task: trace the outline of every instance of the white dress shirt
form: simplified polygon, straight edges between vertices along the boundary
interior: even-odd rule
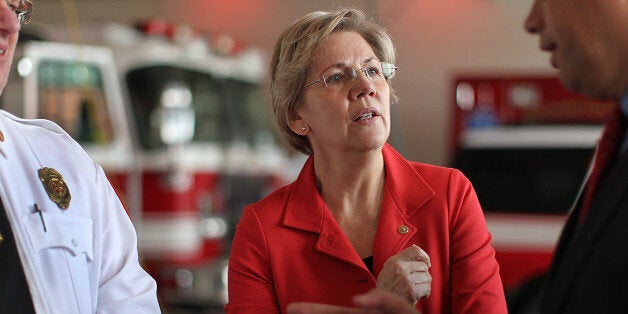
[[[37,313],[159,313],[155,282],[141,267],[138,260],[136,233],[126,212],[99,165],[95,164],[75,141],[57,125],[47,120],[22,120],[0,110],[0,196],[12,227],[21,261]],[[53,174],[56,170],[61,178],[40,178],[40,174]],[[71,197],[65,207],[63,191],[65,187]]]

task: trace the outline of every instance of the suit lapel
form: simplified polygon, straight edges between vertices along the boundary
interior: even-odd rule
[[[621,209],[619,204],[622,198],[628,197],[628,186],[627,182],[628,174],[628,153],[624,153],[618,159],[609,169],[608,174],[603,180],[598,187],[589,212],[586,219],[580,228],[575,234],[574,242],[581,243],[582,247],[575,250],[578,254],[579,259],[588,256],[594,248],[599,236],[604,232],[605,227],[611,223],[617,212]]]
[[[586,220],[580,224],[578,220],[578,209],[573,213],[568,222],[556,256],[557,261],[553,267],[554,274],[547,289],[553,304],[558,307],[564,302],[574,283],[579,278],[577,274],[580,268],[588,262],[586,258],[592,255],[601,236],[612,221],[618,211],[622,210],[620,202],[628,196],[628,186],[625,181],[628,176],[628,153],[624,153],[608,170],[607,175],[600,183],[596,190],[596,194],[592,201]]]
[[[618,103],[616,104],[611,112],[603,133],[596,150],[591,172],[587,177],[586,185],[580,206],[579,220],[581,224],[586,217],[600,182],[608,172],[610,166],[612,162],[617,155],[622,143],[625,132],[625,119]]]
[[[590,206],[596,189],[600,179],[607,170],[611,159],[619,145],[620,137],[623,132],[619,130],[624,122],[621,110],[618,103],[612,110],[607,121],[601,138],[595,150],[593,159],[591,163],[572,207],[571,213],[563,231],[557,248],[555,254],[555,259],[560,259],[567,246],[566,243],[571,241],[572,237],[572,233],[579,229],[579,223],[583,222]]]

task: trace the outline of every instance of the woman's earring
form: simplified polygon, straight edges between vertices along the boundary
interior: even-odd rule
[[[304,126],[300,129],[303,131],[304,131],[308,128]]]

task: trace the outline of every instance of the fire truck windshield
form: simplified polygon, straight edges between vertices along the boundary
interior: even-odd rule
[[[173,82],[180,82],[189,87],[192,97],[192,103],[195,119],[192,143],[206,143],[225,144],[233,142],[244,142],[250,144],[262,142],[275,141],[269,122],[265,98],[259,94],[260,85],[237,80],[216,77],[206,72],[167,65],[158,65],[140,68],[130,71],[126,76],[126,81],[132,106],[133,115],[138,127],[141,145],[146,149],[154,149],[164,146],[160,132],[159,126],[151,121],[151,117],[158,108],[163,90]]]
[[[110,115],[107,111],[106,99],[100,68],[96,65],[71,61],[45,60],[38,65],[37,78],[39,86],[39,117],[55,121],[61,126],[74,138],[82,144],[105,144],[111,142],[114,135]]]

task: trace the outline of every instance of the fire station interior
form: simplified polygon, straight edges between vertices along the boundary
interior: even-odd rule
[[[396,45],[398,71],[393,83],[400,102],[393,105],[391,144],[409,160],[458,168],[471,180],[477,192],[493,239],[509,308],[511,313],[527,313],[537,304],[540,285],[548,267],[560,230],[583,178],[609,104],[586,100],[563,89],[548,61],[548,56],[538,49],[538,39],[525,33],[522,24],[533,0],[372,0],[332,1],[240,0],[216,1],[194,0],[35,0],[33,21],[23,28],[11,78],[0,101],[0,107],[21,116],[52,119],[70,133],[105,170],[132,217],[137,217],[140,258],[157,283],[160,301],[166,313],[220,313],[227,300],[226,271],[230,242],[243,207],[294,179],[306,157],[288,148],[278,134],[270,105],[267,69],[275,39],[290,22],[310,11],[354,6],[377,18],[388,29]],[[74,48],[86,45],[105,49],[84,53],[79,61],[67,57]],[[163,57],[185,49],[197,51],[195,57]],[[55,51],[42,43],[68,43]]]

